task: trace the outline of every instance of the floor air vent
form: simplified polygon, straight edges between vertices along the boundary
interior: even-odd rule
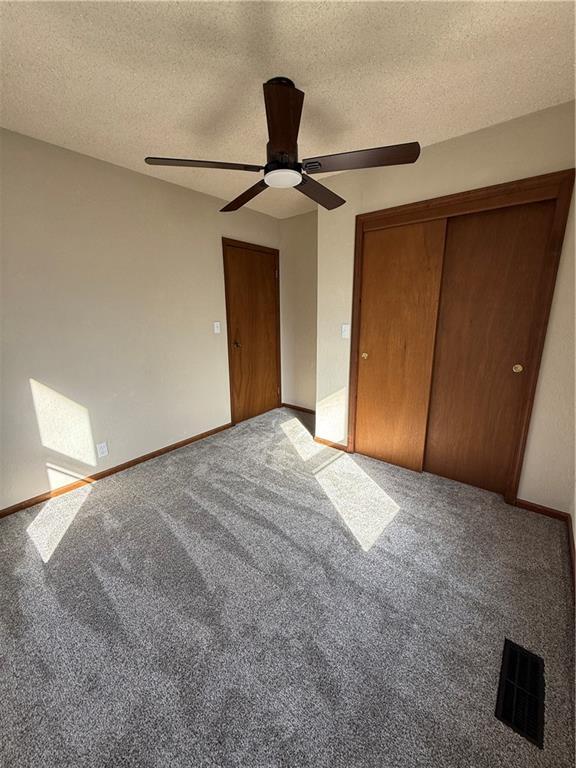
[[[544,733],[544,699],[545,695],[544,676],[544,662],[542,658],[505,638],[495,716],[515,731],[542,749]]]

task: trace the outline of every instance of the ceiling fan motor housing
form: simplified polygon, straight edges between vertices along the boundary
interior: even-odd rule
[[[266,84],[276,84],[285,85],[292,88],[295,88],[295,84],[291,79],[284,76],[278,76],[268,80]]]

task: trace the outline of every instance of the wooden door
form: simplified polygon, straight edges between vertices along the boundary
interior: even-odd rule
[[[360,326],[356,412],[355,447],[358,452],[415,470],[422,470],[438,303],[440,287],[446,222],[442,219],[366,232],[363,240]]]
[[[546,252],[555,210],[555,201],[549,200],[455,217],[448,220],[443,276],[424,467],[427,471],[504,494],[512,479],[515,457],[521,445],[525,419],[529,415],[531,394],[539,360],[539,337],[546,322],[548,307],[544,298],[556,265]]]
[[[280,351],[278,257],[278,250],[223,239],[230,379],[232,421],[236,423],[280,406]]]

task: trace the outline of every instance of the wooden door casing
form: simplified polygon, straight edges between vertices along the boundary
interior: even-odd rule
[[[358,391],[356,403],[356,448],[357,452],[414,470],[422,470],[439,295],[446,223],[445,219],[378,230],[367,233],[364,242],[360,327]]]
[[[277,407],[281,404],[280,387],[279,257],[277,250],[223,238],[224,271],[225,283],[232,422],[236,423]]]

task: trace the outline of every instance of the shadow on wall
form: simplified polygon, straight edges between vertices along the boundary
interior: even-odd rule
[[[61,487],[83,479],[97,463],[89,413],[87,408],[36,380],[30,379],[31,392],[42,446],[50,452],[57,454],[57,461],[47,461],[45,466],[50,490],[55,490]],[[46,503],[28,528],[27,532],[44,562],[48,562],[91,491],[91,485],[86,485],[64,499],[59,497]],[[81,474],[61,464],[66,457],[87,467],[86,474]]]
[[[360,468],[349,454],[323,446],[315,442],[310,434],[298,418],[294,418],[281,424],[282,429],[340,516],[365,552],[369,551],[401,508],[382,488]]]

